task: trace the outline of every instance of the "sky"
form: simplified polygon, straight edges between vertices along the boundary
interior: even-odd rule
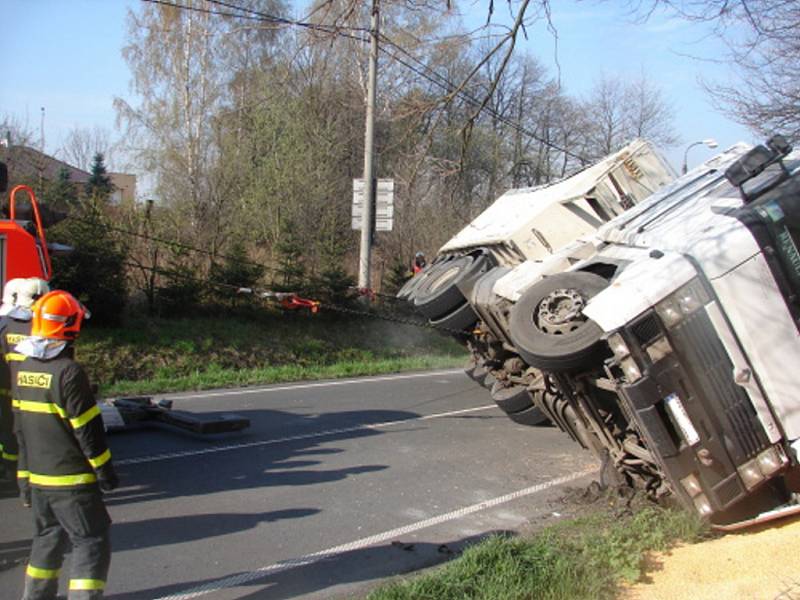
[[[104,127],[115,138],[120,135],[115,126],[114,97],[130,98],[130,74],[121,54],[126,35],[125,15],[128,9],[138,7],[141,0],[0,0],[4,22],[8,25],[0,39],[0,74],[0,117],[12,116],[39,136],[43,106],[45,151],[56,154],[70,129]],[[675,107],[675,124],[680,143],[664,153],[676,169],[680,169],[687,146],[695,141],[714,137],[723,149],[738,141],[756,142],[751,133],[715,110],[699,83],[700,78],[725,81],[730,75],[719,64],[707,59],[719,57],[724,47],[703,26],[656,13],[645,23],[637,22],[623,7],[623,0],[555,0],[552,19],[558,33],[558,50],[543,24],[532,25],[518,47],[537,56],[553,75],[560,73],[560,81],[568,93],[579,96],[587,93],[601,72],[611,76],[638,77],[643,73],[659,85],[665,98]],[[486,19],[488,0],[474,0],[461,6],[468,23],[481,23]],[[689,167],[711,157],[715,151],[695,145],[689,154]],[[502,20],[506,3],[495,1],[497,20]]]

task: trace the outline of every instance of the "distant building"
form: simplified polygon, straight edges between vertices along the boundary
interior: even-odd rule
[[[62,169],[66,169],[70,176],[70,181],[74,184],[82,186],[87,182],[91,174],[30,147],[18,145],[13,145],[7,148],[4,159],[8,167],[9,173],[13,180],[25,180],[33,182],[38,180],[53,181],[57,180]]]
[[[113,204],[118,205],[122,203],[134,202],[136,195],[136,176],[132,174],[120,173],[107,173],[115,189],[109,200]]]
[[[61,171],[65,169],[69,174],[70,181],[76,188],[79,195],[83,194],[84,188],[92,173],[80,169],[28,146],[12,145],[0,154],[0,158],[7,164],[11,181],[25,181],[33,184],[57,180]],[[136,176],[132,174],[120,173],[107,173],[114,187],[109,203],[117,205],[123,202],[134,201],[136,191]]]

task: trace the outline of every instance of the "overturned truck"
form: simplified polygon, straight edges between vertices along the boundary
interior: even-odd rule
[[[547,187],[506,194],[443,247],[436,261],[399,291],[425,315],[452,330],[472,351],[471,375],[489,386],[494,400],[517,422],[534,426],[547,419],[603,460],[603,476],[643,490],[656,498],[673,498],[721,527],[795,510],[800,442],[800,399],[793,369],[800,361],[800,154],[777,135],[761,147],[738,144],[677,179],[647,143],[638,142],[573,177]]]

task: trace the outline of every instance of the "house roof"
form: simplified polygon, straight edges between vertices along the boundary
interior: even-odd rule
[[[89,172],[84,171],[28,146],[16,145],[8,148],[6,161],[10,172],[20,175],[41,176],[45,179],[52,180],[57,179],[62,169],[66,169],[69,173],[71,183],[86,183],[91,176]]]

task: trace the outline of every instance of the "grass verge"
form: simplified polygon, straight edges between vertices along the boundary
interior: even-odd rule
[[[347,361],[330,364],[290,365],[268,366],[263,368],[241,369],[227,369],[214,366],[187,375],[171,377],[158,377],[141,381],[131,381],[123,380],[104,386],[102,390],[104,396],[136,395],[168,392],[169,391],[183,391],[289,382],[376,375],[408,371],[463,366],[464,357],[423,355],[421,356],[365,361]]]
[[[412,370],[461,366],[466,362],[467,352],[450,337],[425,329],[397,323],[364,319],[260,313],[251,318],[235,316],[176,319],[141,319],[115,329],[85,329],[77,345],[77,359],[87,368],[91,380],[99,385],[102,397],[129,394],[144,394],[318,379],[372,375]]]
[[[664,550],[678,541],[698,541],[707,530],[696,517],[684,511],[664,509],[649,505],[628,516],[606,513],[594,514],[551,526],[530,537],[494,536],[469,548],[458,558],[423,575],[393,582],[370,593],[366,600],[415,600],[598,599],[612,599],[619,593],[621,582],[634,582],[644,574],[646,552]]]

